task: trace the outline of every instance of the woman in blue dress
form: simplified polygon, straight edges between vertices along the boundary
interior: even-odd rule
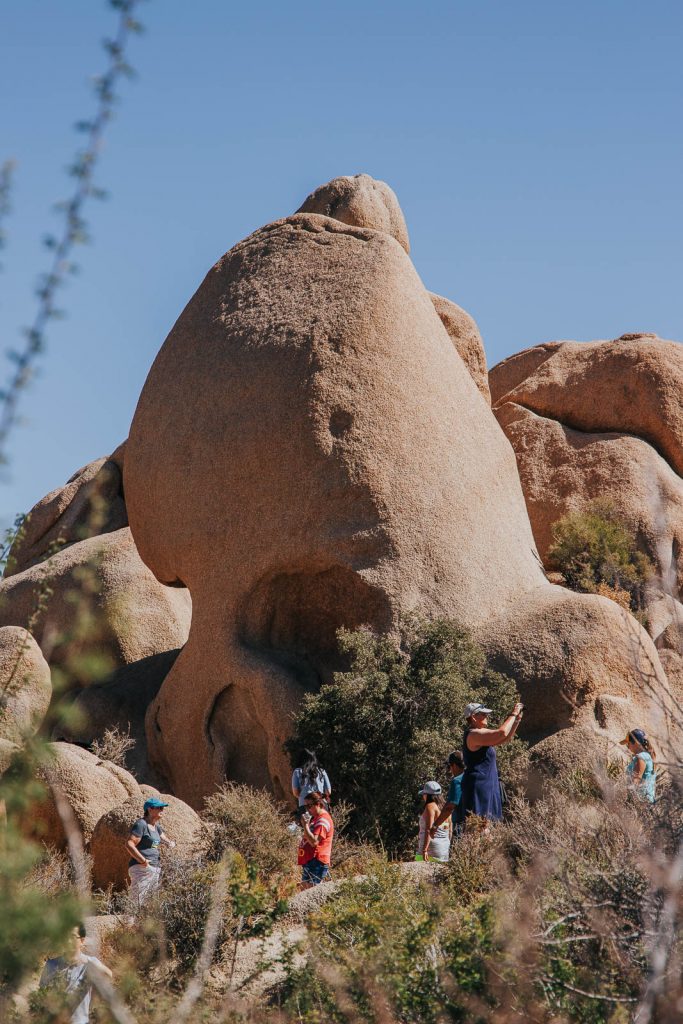
[[[656,756],[655,751],[643,730],[635,729],[629,732],[621,744],[626,746],[629,751],[633,756],[626,768],[629,787],[638,799],[651,803],[655,803],[656,776],[655,760]]]
[[[495,747],[503,745],[513,740],[522,717],[523,705],[519,702],[499,728],[488,728],[488,717],[493,711],[480,703],[470,703],[465,710],[466,725],[463,738],[463,753],[465,769],[462,781],[462,797],[460,805],[460,819],[465,822],[470,815],[494,821],[502,820],[502,806],[501,789],[497,766]]]

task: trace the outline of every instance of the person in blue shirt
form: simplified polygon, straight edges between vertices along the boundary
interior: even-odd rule
[[[626,768],[629,787],[638,799],[651,803],[655,803],[656,777],[656,769],[655,764],[656,752],[642,729],[633,729],[620,744],[625,746],[633,756]]]
[[[448,755],[447,764],[451,777],[446,802],[434,824],[434,828],[438,828],[450,815],[452,819],[454,838],[462,835],[462,825],[458,820],[458,810],[462,796],[462,782],[465,769],[464,759],[460,752],[454,751]]]

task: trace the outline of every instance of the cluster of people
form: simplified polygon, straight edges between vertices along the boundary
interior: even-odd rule
[[[462,835],[469,820],[488,822],[502,820],[503,802],[495,748],[511,742],[523,717],[523,705],[519,702],[498,728],[489,727],[488,718],[493,710],[480,703],[471,703],[465,708],[462,751],[453,751],[448,757],[446,765],[451,777],[445,801],[440,783],[435,780],[427,781],[419,791],[419,825],[416,861],[449,861],[451,842]],[[332,792],[329,776],[313,751],[302,750],[297,757],[300,766],[293,770],[291,789],[297,804],[290,827],[299,837],[298,862],[302,869],[300,888],[307,889],[329,879],[334,829],[330,808]],[[159,798],[150,798],[144,803],[143,816],[134,822],[125,844],[129,853],[130,897],[138,908],[158,887],[161,873],[160,852],[162,846],[174,847],[159,821],[168,804]],[[111,978],[111,972],[99,960],[84,953],[85,928],[81,925],[72,933],[69,950],[63,957],[47,961],[40,982],[44,986],[60,981],[73,1002],[72,1024],[88,1024],[93,975]],[[629,787],[636,798],[654,804],[656,793],[656,756],[654,748],[642,729],[633,729],[621,742],[632,756],[626,768]]]

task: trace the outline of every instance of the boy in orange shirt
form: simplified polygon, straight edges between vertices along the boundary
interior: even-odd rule
[[[302,876],[301,889],[307,889],[328,879],[334,828],[334,824],[329,812],[325,809],[322,793],[312,792],[306,795],[305,805],[311,819],[303,823],[303,836],[299,850],[299,862],[302,866]]]

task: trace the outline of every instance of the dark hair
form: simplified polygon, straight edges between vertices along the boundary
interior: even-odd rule
[[[309,802],[315,801],[316,806],[324,805],[324,797],[318,790],[313,790],[308,792],[304,798],[304,803]]]
[[[304,748],[300,753],[300,769],[302,777],[312,786],[316,786],[323,769],[319,763],[315,752]]]
[[[79,922],[76,927],[77,927],[79,936],[82,940],[86,938],[86,930],[85,926],[83,922]]]
[[[654,763],[656,760],[656,751],[642,730],[633,730],[628,733],[628,737],[631,742],[636,742],[640,744],[647,753],[648,751]]]
[[[459,767],[464,770],[465,767],[463,755],[460,752],[454,751],[449,754],[448,759],[448,764],[455,764]]]
[[[424,803],[423,808],[431,803],[435,803],[440,809],[443,807],[443,799],[442,794],[426,794],[426,798]]]

